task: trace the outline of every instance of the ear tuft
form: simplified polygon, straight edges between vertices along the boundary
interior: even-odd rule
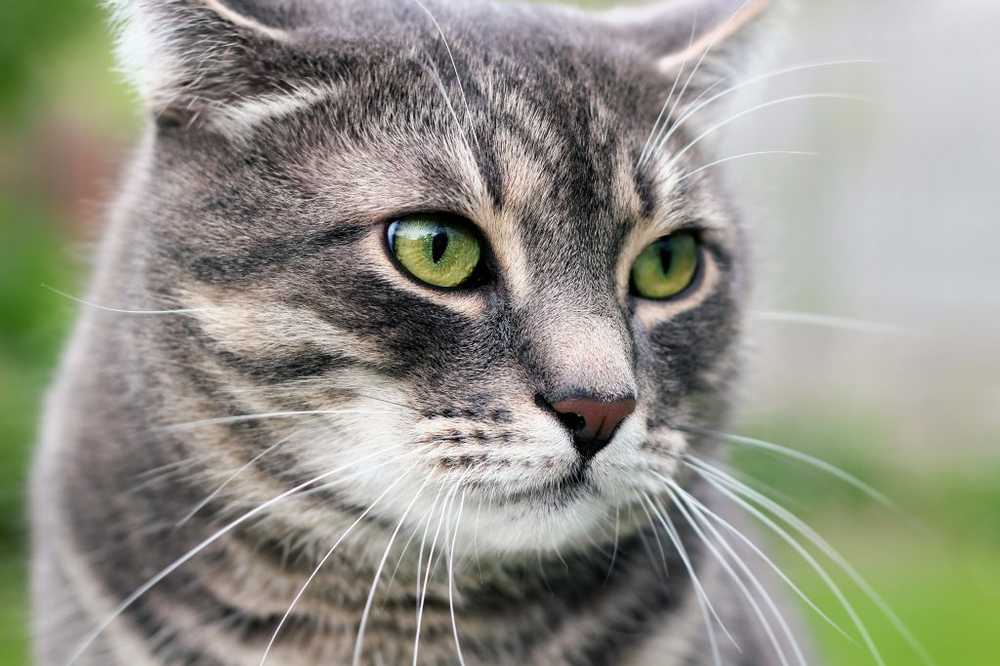
[[[117,53],[119,66],[132,85],[155,112],[168,112],[173,107],[186,106],[193,109],[201,102],[219,101],[236,91],[225,85],[225,77],[231,76],[234,87],[238,87],[238,74],[252,62],[254,47],[279,44],[291,40],[286,29],[267,24],[253,15],[238,11],[221,0],[105,0],[117,30]],[[239,2],[241,8],[249,3]]]

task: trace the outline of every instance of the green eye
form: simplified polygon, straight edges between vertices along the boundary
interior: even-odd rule
[[[658,240],[647,247],[636,260],[632,268],[631,277],[633,291],[639,296],[647,299],[662,300],[668,299],[681,293],[689,287],[697,276],[700,260],[699,243],[695,235],[689,232],[680,232]]]
[[[480,241],[476,234],[469,226],[443,216],[431,215],[416,215],[393,222],[388,229],[389,248],[399,264],[416,279],[435,287],[450,288],[459,287],[473,276],[480,262],[482,254]]]

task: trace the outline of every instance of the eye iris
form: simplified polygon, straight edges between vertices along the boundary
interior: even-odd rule
[[[692,233],[680,232],[654,242],[646,248],[637,259],[632,270],[632,283],[634,292],[641,297],[656,300],[664,300],[680,294],[690,286],[697,274],[700,260],[698,241]]]
[[[459,287],[472,276],[481,259],[480,243],[474,232],[465,225],[438,216],[429,215],[409,217],[392,223],[388,229],[390,248],[402,267],[415,278],[430,285],[447,288]]]

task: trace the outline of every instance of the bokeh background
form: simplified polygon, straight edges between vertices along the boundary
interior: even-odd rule
[[[849,59],[876,59],[878,64],[839,65],[802,71],[747,87],[730,109],[802,93],[845,93],[869,97],[866,103],[827,100],[793,102],[748,115],[720,135],[720,156],[767,150],[817,151],[818,157],[755,157],[724,166],[756,225],[753,235],[761,278],[752,329],[755,349],[736,432],[779,443],[829,460],[893,497],[908,517],[886,510],[840,481],[795,461],[732,444],[733,466],[822,532],[880,592],[943,666],[996,666],[1000,656],[1000,396],[1000,188],[998,184],[1000,87],[998,83],[1000,4],[993,1],[802,0],[769,67]],[[44,286],[79,295],[85,287],[90,251],[141,121],[136,101],[114,72],[108,32],[95,0],[6,0],[0,4],[0,426],[0,665],[27,664],[25,478],[42,398],[77,306]],[[890,666],[920,663],[846,575],[834,574],[863,615]],[[773,540],[779,562],[835,620],[848,624],[840,606],[805,562]],[[808,614],[821,649],[833,666],[873,663],[863,650]],[[832,326],[787,321],[788,313],[833,316],[881,324]]]

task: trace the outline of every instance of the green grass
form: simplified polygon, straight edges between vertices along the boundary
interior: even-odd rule
[[[73,309],[62,299],[43,289],[42,284],[67,285],[73,272],[68,265],[65,239],[52,222],[40,209],[24,202],[16,203],[0,194],[0,666],[27,664],[25,592],[27,578],[24,559],[26,539],[25,515],[26,473],[34,441],[41,397],[48,382]]]
[[[1000,609],[1000,577],[996,573],[1000,547],[1000,464],[961,459],[935,469],[911,468],[888,457],[893,426],[863,412],[828,405],[820,409],[797,406],[793,410],[747,428],[748,434],[794,447],[832,461],[892,497],[900,512],[889,510],[829,475],[770,454],[739,448],[734,454],[736,466],[822,534],[872,585],[941,666],[991,666],[997,663],[1000,645],[996,614]],[[887,665],[920,664],[918,657],[862,591],[830,561],[819,556],[867,625]],[[798,555],[775,538],[770,540],[779,562],[801,584],[808,595],[846,629],[853,627],[833,593]],[[822,652],[832,666],[870,665],[876,663],[863,646],[850,643],[810,611],[806,610]]]
[[[996,629],[996,610],[1000,608],[1000,580],[995,574],[998,552],[994,547],[978,543],[951,544],[926,542],[884,526],[854,532],[848,537],[855,546],[849,549],[851,561],[874,586],[938,663],[944,666],[995,666],[1000,645]],[[918,664],[918,659],[900,635],[846,576],[835,576],[852,604],[857,606],[887,664]],[[873,660],[862,646],[849,643],[830,626],[814,618],[816,634],[830,665],[874,664]],[[821,607],[825,609],[847,630],[851,626],[835,597],[820,581],[800,564],[790,564],[795,579],[805,581],[805,591]],[[785,561],[792,562],[793,558],[786,556]]]
[[[26,575],[23,559],[19,553],[5,553],[0,556],[0,664],[7,666],[20,666],[28,663],[27,636],[27,623],[25,597]]]

